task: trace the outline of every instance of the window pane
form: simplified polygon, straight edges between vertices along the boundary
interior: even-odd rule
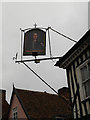
[[[84,85],[86,97],[90,96],[90,80],[88,80]]]
[[[17,112],[15,112],[15,120],[17,120]]]
[[[88,71],[86,66],[84,66],[84,79],[86,80],[88,77]]]
[[[81,73],[82,79],[84,82],[85,77],[84,79],[84,68],[81,68]]]
[[[85,81],[88,77],[88,73],[87,66],[85,66],[79,70],[81,70],[82,81]]]

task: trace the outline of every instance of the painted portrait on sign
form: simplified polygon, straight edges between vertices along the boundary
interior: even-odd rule
[[[33,55],[35,53],[38,55],[45,55],[46,53],[46,32],[42,31],[44,30],[38,29],[34,29],[27,31],[24,36],[24,48],[23,55]]]

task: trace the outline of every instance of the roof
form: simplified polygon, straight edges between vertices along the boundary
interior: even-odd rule
[[[57,61],[56,65],[55,63],[55,66],[59,66],[59,68],[61,64],[71,55],[72,55],[73,52],[74,54],[75,50],[77,50],[78,47],[83,43],[84,43],[85,40],[87,40],[87,37],[90,36],[90,28],[79,41],[67,52],[64,56],[59,59],[59,61]]]
[[[72,116],[72,113],[70,104],[59,95],[51,94],[44,92],[28,91],[30,90],[17,89],[15,88],[14,90],[21,104],[25,112],[27,117],[30,118],[52,118],[58,115],[62,116],[66,115],[64,116]]]

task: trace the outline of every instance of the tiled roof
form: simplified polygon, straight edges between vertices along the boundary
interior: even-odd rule
[[[61,96],[53,94],[51,94],[44,92],[37,92],[26,90],[19,89],[15,89],[18,96],[19,96],[20,102],[21,100],[24,107],[27,111],[28,115],[32,118],[52,118],[58,115],[62,116],[66,115],[64,116],[72,115],[71,108],[70,104],[68,104],[68,101],[64,100]]]

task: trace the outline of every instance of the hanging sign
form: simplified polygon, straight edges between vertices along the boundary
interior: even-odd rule
[[[24,34],[24,45],[23,54],[24,56],[31,55],[36,55],[34,56],[41,55],[45,55],[46,53],[46,32],[43,31],[43,30],[36,28],[34,29],[32,29],[28,31]]]

